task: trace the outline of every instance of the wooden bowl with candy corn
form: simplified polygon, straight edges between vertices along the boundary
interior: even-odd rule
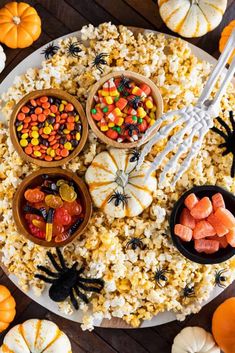
[[[16,150],[22,159],[36,164],[42,167],[58,167],[68,162],[76,156],[83,148],[88,136],[88,123],[82,106],[75,97],[62,90],[54,89],[45,89],[31,92],[22,98],[14,108],[10,121],[10,136],[13,144]]]
[[[133,148],[141,144],[142,137],[147,129],[154,124],[157,119],[163,114],[163,102],[160,91],[154,83],[149,79],[137,73],[128,71],[114,71],[103,77],[92,87],[87,100],[86,109],[86,113],[89,124],[91,128],[98,138],[106,144],[118,148]],[[151,134],[143,143],[147,142],[152,136]]]
[[[87,188],[84,182],[73,172],[59,168],[43,168],[32,173],[23,180],[15,193],[12,206],[14,218],[18,232],[34,243],[46,247],[61,247],[69,243],[82,234],[87,226],[92,213],[92,202]]]

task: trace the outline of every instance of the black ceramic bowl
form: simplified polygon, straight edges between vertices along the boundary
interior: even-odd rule
[[[223,262],[235,255],[235,249],[229,245],[224,249],[218,249],[220,250],[213,254],[200,253],[195,250],[194,247],[193,241],[189,242],[183,242],[179,237],[175,235],[174,231],[174,227],[179,221],[180,215],[184,207],[184,201],[187,196],[192,193],[195,193],[196,196],[200,198],[207,196],[210,198],[216,193],[220,192],[223,196],[227,209],[235,215],[235,196],[231,193],[220,187],[211,185],[206,185],[202,186],[196,186],[184,193],[176,203],[174,207],[170,218],[170,222],[171,236],[174,244],[181,253],[187,258],[195,262],[202,264],[214,264]]]

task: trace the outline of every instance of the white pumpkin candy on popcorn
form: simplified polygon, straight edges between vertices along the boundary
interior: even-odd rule
[[[208,32],[211,31],[219,25],[221,21],[227,6],[227,0],[158,0],[159,10],[161,16],[168,28],[184,37],[192,38],[193,37],[199,37],[204,35]]]
[[[66,334],[61,331],[57,325],[50,321],[46,320],[31,319],[26,321],[22,324],[14,326],[6,335],[4,339],[3,344],[0,349],[0,353],[72,353],[71,345],[69,340]]]
[[[155,175],[153,172],[145,181],[146,174],[150,166],[150,162],[144,162],[138,172],[135,168],[138,160],[138,151],[130,151],[112,148],[108,150],[100,153],[96,156],[87,170],[85,177],[91,195],[95,206],[102,209],[107,214],[115,218],[131,217],[136,216],[143,212],[152,203],[153,197],[153,193],[156,189],[157,183]]]

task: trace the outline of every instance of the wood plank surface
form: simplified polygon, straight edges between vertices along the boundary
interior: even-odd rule
[[[226,289],[222,294],[207,305],[198,314],[189,316],[184,322],[174,322],[151,328],[134,330],[124,329],[111,329],[97,328],[91,332],[83,332],[78,324],[59,317],[32,301],[24,294],[18,290],[0,268],[0,283],[5,285],[12,291],[17,303],[17,313],[14,324],[21,322],[29,318],[45,318],[54,321],[65,331],[71,340],[73,353],[166,353],[170,353],[173,339],[182,328],[189,325],[199,325],[210,331],[212,313],[216,307],[227,298],[235,295],[235,283]],[[7,56],[6,67],[0,75],[1,82],[15,66],[33,51],[49,41],[73,31],[79,30],[84,25],[90,23],[97,25],[103,22],[110,21],[116,24],[121,24],[157,30],[166,33],[175,34],[168,29],[161,19],[156,1],[147,0],[25,0],[36,8],[42,20],[43,31],[40,37],[30,48],[14,50],[4,47]],[[200,38],[188,40],[218,58],[218,43],[222,29],[235,17],[235,0],[228,0],[228,6],[222,22],[215,30]],[[0,0],[0,7],[10,1]],[[0,344],[2,343],[5,332],[0,335]]]

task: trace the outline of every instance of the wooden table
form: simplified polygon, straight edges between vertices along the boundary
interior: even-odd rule
[[[117,352],[124,353],[170,353],[173,338],[183,327],[191,325],[198,325],[210,330],[212,314],[216,307],[227,298],[235,295],[235,283],[226,289],[222,294],[202,309],[199,314],[188,317],[183,323],[175,322],[151,328],[137,330],[105,329],[97,328],[91,333],[82,331],[79,325],[61,318],[45,309],[31,300],[16,288],[0,269],[0,283],[6,285],[12,291],[17,303],[17,314],[14,324],[18,323],[30,318],[47,318],[58,324],[67,334],[71,340],[74,353],[113,353]],[[90,23],[97,25],[106,21],[111,21],[115,24],[121,24],[151,29],[173,34],[162,22],[155,1],[149,0],[76,0],[25,0],[36,8],[42,20],[43,26],[43,31],[39,39],[29,48],[23,50],[4,48],[7,56],[6,67],[0,76],[0,82],[22,60],[40,46],[55,38],[80,29],[84,25]],[[219,27],[201,38],[189,40],[189,41],[218,58],[218,41],[222,30],[235,16],[235,0],[228,0],[228,7]],[[0,7],[10,1],[0,0]],[[5,333],[4,332],[0,336],[1,344]]]

